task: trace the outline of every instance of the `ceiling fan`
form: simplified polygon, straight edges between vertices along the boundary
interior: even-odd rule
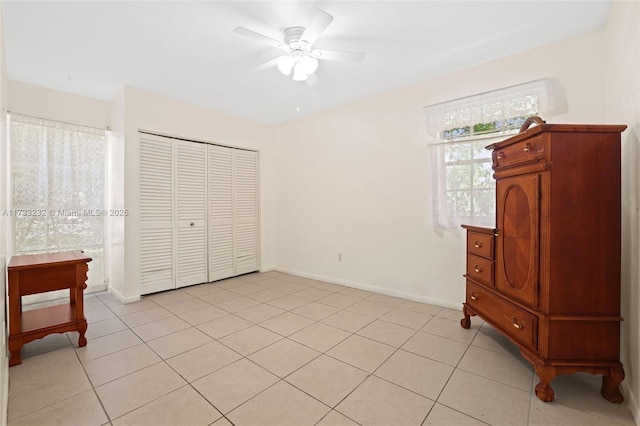
[[[296,81],[306,81],[310,86],[318,83],[315,73],[318,66],[318,60],[329,60],[361,63],[365,55],[361,52],[316,49],[312,49],[313,45],[332,21],[334,17],[321,10],[316,10],[307,27],[291,27],[284,30],[282,34],[282,41],[277,40],[243,27],[234,28],[235,33],[260,41],[285,51],[286,54],[269,61],[256,68],[255,71],[261,71],[276,66],[286,76],[293,74],[292,79]]]

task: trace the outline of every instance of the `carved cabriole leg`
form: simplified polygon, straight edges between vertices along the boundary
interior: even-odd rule
[[[603,374],[602,381],[601,393],[604,398],[613,403],[623,403],[624,398],[620,390],[620,385],[625,376],[622,366],[618,366],[614,367],[610,367],[608,374]]]
[[[461,327],[465,329],[469,329],[471,325],[470,318],[470,316],[474,316],[477,314],[474,312],[468,307],[466,303],[463,303],[463,312],[464,318],[460,320]]]
[[[550,385],[550,382],[554,379],[557,374],[556,368],[552,366],[547,366],[536,363],[535,368],[537,374],[540,379],[540,383],[536,384],[535,391],[538,398],[544,402],[549,402],[553,401],[555,395],[553,390]]]
[[[86,346],[87,342],[85,335],[88,326],[86,320],[82,320],[78,325],[79,338],[78,339],[78,347],[82,347]]]
[[[86,282],[88,278],[87,274],[88,272],[88,264],[86,263],[80,263],[76,265],[76,274],[77,280],[75,289],[73,289],[75,297],[74,303],[76,310],[76,319],[79,321],[78,326],[79,337],[78,342],[79,347],[83,347],[87,345],[87,340],[85,334],[88,327],[88,324],[84,315],[84,296],[83,292],[87,287]]]

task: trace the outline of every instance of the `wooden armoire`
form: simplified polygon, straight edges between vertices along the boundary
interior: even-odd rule
[[[478,315],[520,347],[522,354],[534,367],[540,381],[534,390],[541,401],[553,401],[554,395],[550,383],[556,375],[583,372],[603,375],[601,394],[611,402],[623,402],[620,386],[624,373],[620,358],[621,190],[621,134],[626,125],[595,125],[547,124],[537,116],[525,121],[519,134],[490,146],[496,183],[496,229],[463,226],[467,231],[466,301],[463,305],[462,327],[470,328],[470,316]]]

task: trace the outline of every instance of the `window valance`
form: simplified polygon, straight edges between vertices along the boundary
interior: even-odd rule
[[[435,142],[439,142],[488,133],[505,132],[517,128],[524,117],[539,115],[546,118],[566,112],[567,108],[566,98],[563,87],[559,80],[550,78],[544,78],[529,82],[428,106],[424,108],[427,124],[427,133]]]

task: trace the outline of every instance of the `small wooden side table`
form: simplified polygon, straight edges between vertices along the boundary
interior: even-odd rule
[[[86,287],[88,264],[92,259],[77,251],[13,256],[8,264],[9,336],[10,366],[21,364],[22,360],[20,352],[23,345],[31,341],[42,338],[53,333],[63,333],[69,331],[79,331],[78,346],[85,346],[87,342],[85,335],[87,324],[83,309],[83,292]],[[69,303],[22,312],[21,296],[47,292],[69,288],[70,294]]]

